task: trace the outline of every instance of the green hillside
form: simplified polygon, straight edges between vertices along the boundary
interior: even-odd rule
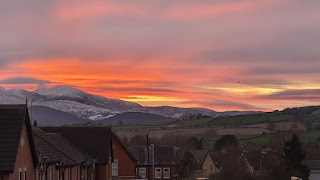
[[[277,111],[265,113],[256,114],[252,115],[245,115],[225,117],[218,117],[211,120],[207,122],[208,127],[217,126],[227,126],[234,125],[232,126],[243,125],[249,125],[261,123],[280,122],[300,122],[304,124],[306,127],[311,129],[316,128],[320,128],[320,106],[310,106],[306,107],[294,108],[289,108],[285,109],[282,111]]]

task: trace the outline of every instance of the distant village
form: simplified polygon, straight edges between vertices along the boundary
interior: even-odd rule
[[[0,180],[104,180],[137,179],[168,180],[172,179],[225,180],[262,180],[266,179],[293,180],[311,180],[320,179],[320,162],[317,151],[306,158],[306,153],[297,135],[293,132],[281,133],[269,145],[240,144],[234,135],[225,135],[218,139],[211,148],[203,144],[202,140],[196,137],[191,137],[185,140],[171,138],[166,135],[167,141],[160,141],[153,138],[147,133],[136,136],[129,139],[120,137],[115,130],[108,126],[85,125],[63,126],[47,126],[39,127],[36,122],[31,122],[27,105],[0,105]]]

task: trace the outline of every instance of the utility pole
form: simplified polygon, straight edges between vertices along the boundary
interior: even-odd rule
[[[149,159],[149,139],[148,132],[146,137],[147,139],[147,166],[148,180],[150,177],[150,172],[149,169],[150,171],[149,164],[150,164]]]
[[[155,169],[155,149],[154,144],[151,144],[153,156],[152,165],[152,180],[154,180],[155,176],[155,171],[154,173]]]
[[[32,104],[34,100],[32,98],[31,100],[31,118],[30,116],[31,125],[33,125],[33,118],[32,120],[33,116],[33,111],[32,113],[33,109],[32,105],[34,104]]]

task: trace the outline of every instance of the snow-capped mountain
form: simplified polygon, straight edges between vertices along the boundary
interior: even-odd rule
[[[52,88],[40,89],[35,90],[34,92],[43,96],[46,96],[47,100],[48,101],[52,101],[67,100],[76,102],[90,106],[98,107],[100,108],[104,108],[110,111],[115,111],[112,113],[116,113],[130,111],[138,109],[140,109],[142,106],[136,103],[124,101],[123,100],[108,98],[91,94],[85,92],[70,86],[56,86]]]
[[[22,99],[18,97],[13,94],[12,94],[5,89],[1,87],[0,88],[0,103],[3,104],[20,104],[24,102],[21,100]]]
[[[156,107],[144,107],[139,104],[122,100],[103,97],[85,92],[70,86],[58,86],[51,88],[44,88],[33,91],[29,91],[21,89],[17,89],[7,90],[0,87],[0,104],[24,104],[27,98],[34,106],[38,106],[50,108],[74,115],[81,119],[88,120],[100,120],[105,119],[124,113],[133,112],[150,113],[172,118],[179,118],[187,114],[199,114],[215,117],[223,115],[231,115],[234,113],[222,113],[207,109],[201,108],[182,108],[166,106]],[[236,112],[233,114],[238,114],[242,112]]]
[[[28,91],[21,89],[17,89],[7,90],[3,88],[0,89],[0,104],[24,104],[27,98],[35,106],[41,106],[48,107],[75,115],[80,118],[85,119],[96,120],[101,119],[105,119],[124,112],[129,112],[141,109],[143,107],[137,103],[122,101],[122,100],[107,98],[87,93],[83,91],[77,89],[70,86],[56,86],[56,87],[44,89],[38,89],[34,91]]]

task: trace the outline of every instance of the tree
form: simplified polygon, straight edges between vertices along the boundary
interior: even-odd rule
[[[235,136],[233,135],[224,135],[224,136],[217,140],[214,145],[214,151],[219,152],[220,152],[224,149],[229,150],[237,150],[239,148],[239,144]]]
[[[291,177],[292,176],[296,176],[301,178],[304,180],[308,180],[310,175],[310,171],[305,164],[301,162],[306,158],[306,154],[302,147],[302,144],[296,134],[293,134],[290,140],[285,142],[284,151],[284,165],[286,172],[287,176]]]
[[[188,139],[187,144],[189,148],[197,150],[201,150],[203,149],[203,145],[202,141],[195,137],[192,137]]]
[[[192,176],[194,171],[195,171],[196,167],[196,161],[194,156],[188,151],[187,150],[184,154],[180,164],[179,177],[183,178],[187,178]]]
[[[285,179],[289,179],[293,176],[295,176],[303,179],[304,180],[309,180],[310,171],[308,170],[307,166],[302,163],[306,156],[306,154],[302,148],[302,144],[299,140],[298,136],[295,134],[293,134],[290,140],[286,141],[283,147],[283,150],[281,154],[279,163],[276,163],[268,173],[265,179],[281,180]]]
[[[256,179],[249,166],[251,166],[248,162],[245,156],[242,151],[227,151],[229,152],[217,153],[216,160],[216,164],[220,171],[219,173],[213,174],[211,178],[215,180],[254,180]]]

